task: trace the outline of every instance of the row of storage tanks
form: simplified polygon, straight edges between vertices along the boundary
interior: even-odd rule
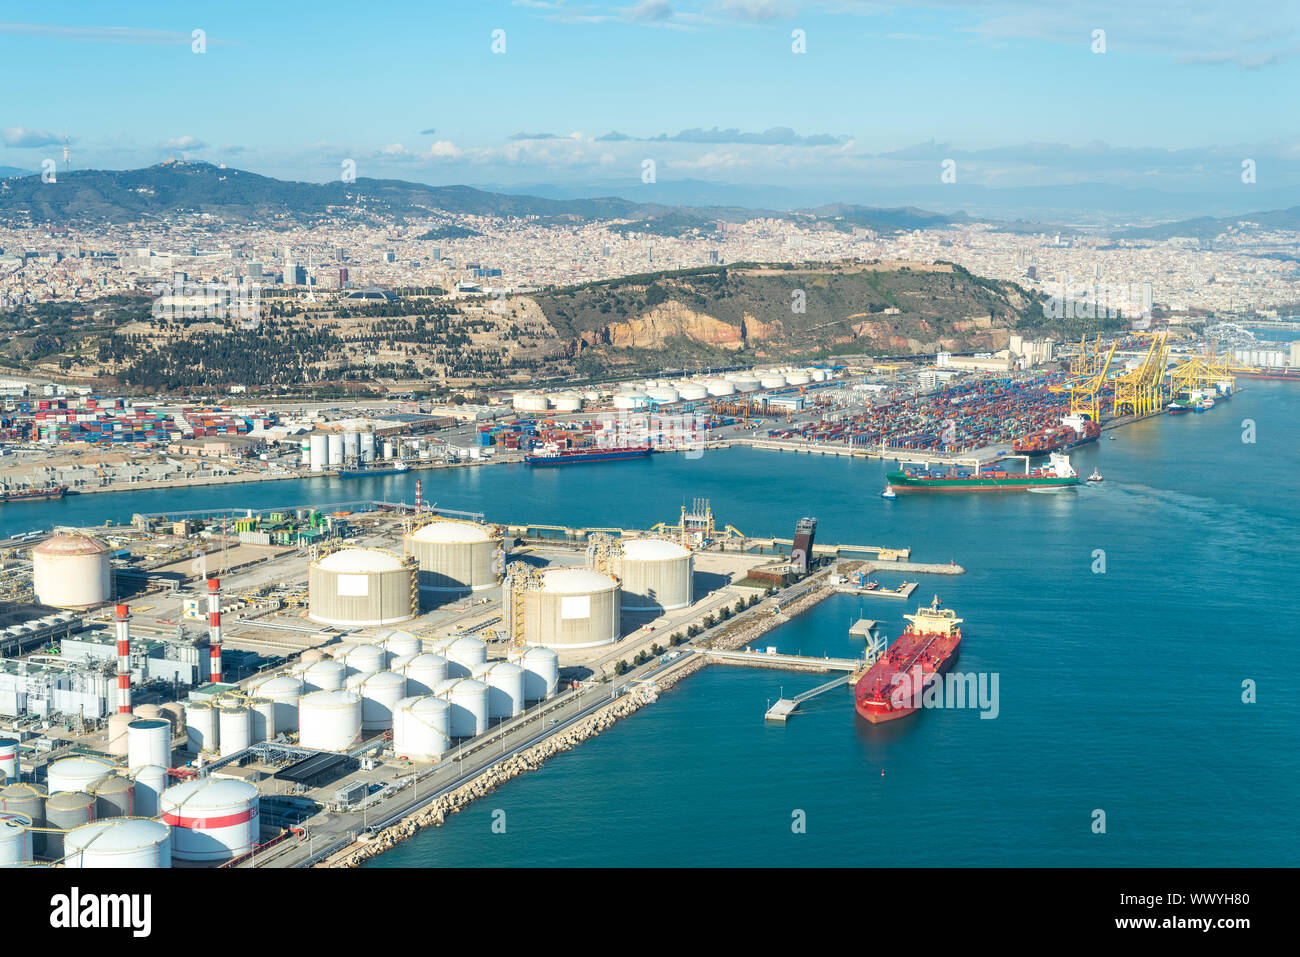
[[[127,763],[125,767],[95,756],[69,757],[49,764],[45,789],[16,780],[16,769],[0,768],[15,781],[0,788],[0,867],[30,865],[38,854],[67,868],[127,867],[170,867],[173,860],[215,864],[250,852],[259,841],[258,788],[249,782],[217,778],[195,778],[168,785],[171,750],[172,724],[167,718],[137,718],[127,725]]]
[[[364,732],[393,730],[395,752],[414,759],[434,759],[447,752],[454,738],[472,737],[485,731],[490,720],[518,716],[526,704],[553,696],[559,683],[558,654],[546,648],[529,648],[502,661],[487,662],[487,644],[473,637],[443,638],[429,643],[400,630],[371,643],[344,642],[324,649],[325,654],[310,651],[290,671],[265,678],[251,686],[248,696],[223,696],[186,707],[186,726],[191,750],[229,755],[283,732],[298,732],[301,748],[341,752],[358,744]]]
[[[651,401],[662,404],[703,399],[756,391],[760,389],[775,389],[827,381],[834,374],[823,369],[783,368],[730,373],[718,377],[699,380],[646,379],[642,384],[622,388],[613,398],[614,409],[629,410],[642,408]],[[517,412],[540,413],[549,411],[566,412],[581,411],[585,402],[597,402],[601,397],[598,392],[592,391],[583,394],[571,393],[547,394],[528,392],[516,393],[512,399],[512,407]]]
[[[384,460],[394,458],[396,450],[392,442],[378,440],[374,432],[369,430],[347,430],[339,432],[315,432],[300,441],[301,464],[314,472],[321,472],[328,466],[342,465],[348,462],[371,463],[381,456]]]
[[[382,548],[347,547],[328,553],[309,565],[309,617],[318,623],[348,628],[380,627],[408,621],[418,615],[421,607],[434,607],[446,601],[498,586],[504,557],[501,535],[489,525],[441,518],[404,534],[404,556]]]

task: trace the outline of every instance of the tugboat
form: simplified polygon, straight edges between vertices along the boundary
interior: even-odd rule
[[[1093,472],[1088,477],[1086,481],[1090,483],[1100,483],[1104,481],[1103,476],[1094,468]]]
[[[892,486],[892,485],[887,484],[881,494],[881,497],[888,500],[892,500],[897,498],[897,495]]]

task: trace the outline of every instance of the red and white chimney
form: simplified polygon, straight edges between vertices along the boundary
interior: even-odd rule
[[[115,608],[115,622],[118,660],[117,669],[119,712],[128,714],[132,712],[131,697],[131,682],[129,636],[128,622],[129,618],[129,606],[125,604],[117,604]]]
[[[417,478],[415,488],[415,496],[414,509],[417,513],[421,511],[422,507],[422,481]]]
[[[208,581],[209,613],[210,667],[210,682],[220,684],[222,677],[221,654],[221,633],[219,580],[211,577]]]

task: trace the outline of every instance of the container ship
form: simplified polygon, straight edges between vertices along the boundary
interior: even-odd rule
[[[56,485],[30,489],[0,492],[0,503],[23,501],[37,501],[63,498],[69,489],[67,485]]]
[[[1101,430],[1099,424],[1082,416],[1073,415],[1062,418],[1060,426],[1042,430],[1025,436],[1013,442],[1013,451],[1018,455],[1027,455],[1031,457],[1047,455],[1054,451],[1065,451],[1087,443],[1097,441]]]
[[[1027,471],[1020,473],[1003,471],[996,466],[985,466],[974,469],[955,466],[947,470],[937,470],[927,466],[904,465],[903,470],[887,473],[888,487],[897,493],[930,492],[953,492],[1020,491],[1067,488],[1079,485],[1080,479],[1068,456],[1058,452],[1052,452],[1048,464],[1034,469],[1028,469],[1028,456],[1023,456]]]
[[[942,608],[936,595],[931,606],[918,608],[916,615],[904,615],[909,623],[903,633],[857,680],[854,688],[855,708],[857,713],[872,724],[898,719],[914,713],[920,705],[922,692],[943,674],[956,660],[962,636],[960,626],[962,620],[950,609]]]
[[[603,447],[570,449],[562,448],[555,444],[549,443],[524,455],[524,463],[536,466],[550,466],[613,461],[642,458],[650,455],[653,449],[649,446]]]

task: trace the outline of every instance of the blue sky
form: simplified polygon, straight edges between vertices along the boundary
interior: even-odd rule
[[[1260,185],[1300,185],[1300,123],[1294,106],[1300,87],[1300,16],[1293,4],[1149,0],[1059,5],[1033,0],[963,4],[788,0],[626,0],[622,2],[237,2],[194,4],[124,1],[10,6],[0,27],[0,165],[34,170],[71,138],[74,168],[131,168],[182,155],[294,179],[324,181],[352,158],[360,175],[479,185],[639,183],[643,159],[655,159],[658,178],[776,185],[936,183],[943,158],[955,158],[962,181],[996,187],[1097,182],[1175,190],[1227,189],[1239,183],[1241,159],[1256,159]],[[190,50],[194,29],[206,30],[206,53]],[[492,54],[493,30],[505,30],[505,54]],[[807,53],[791,52],[795,29],[804,31]],[[1092,52],[1094,30],[1105,30],[1106,53]]]

